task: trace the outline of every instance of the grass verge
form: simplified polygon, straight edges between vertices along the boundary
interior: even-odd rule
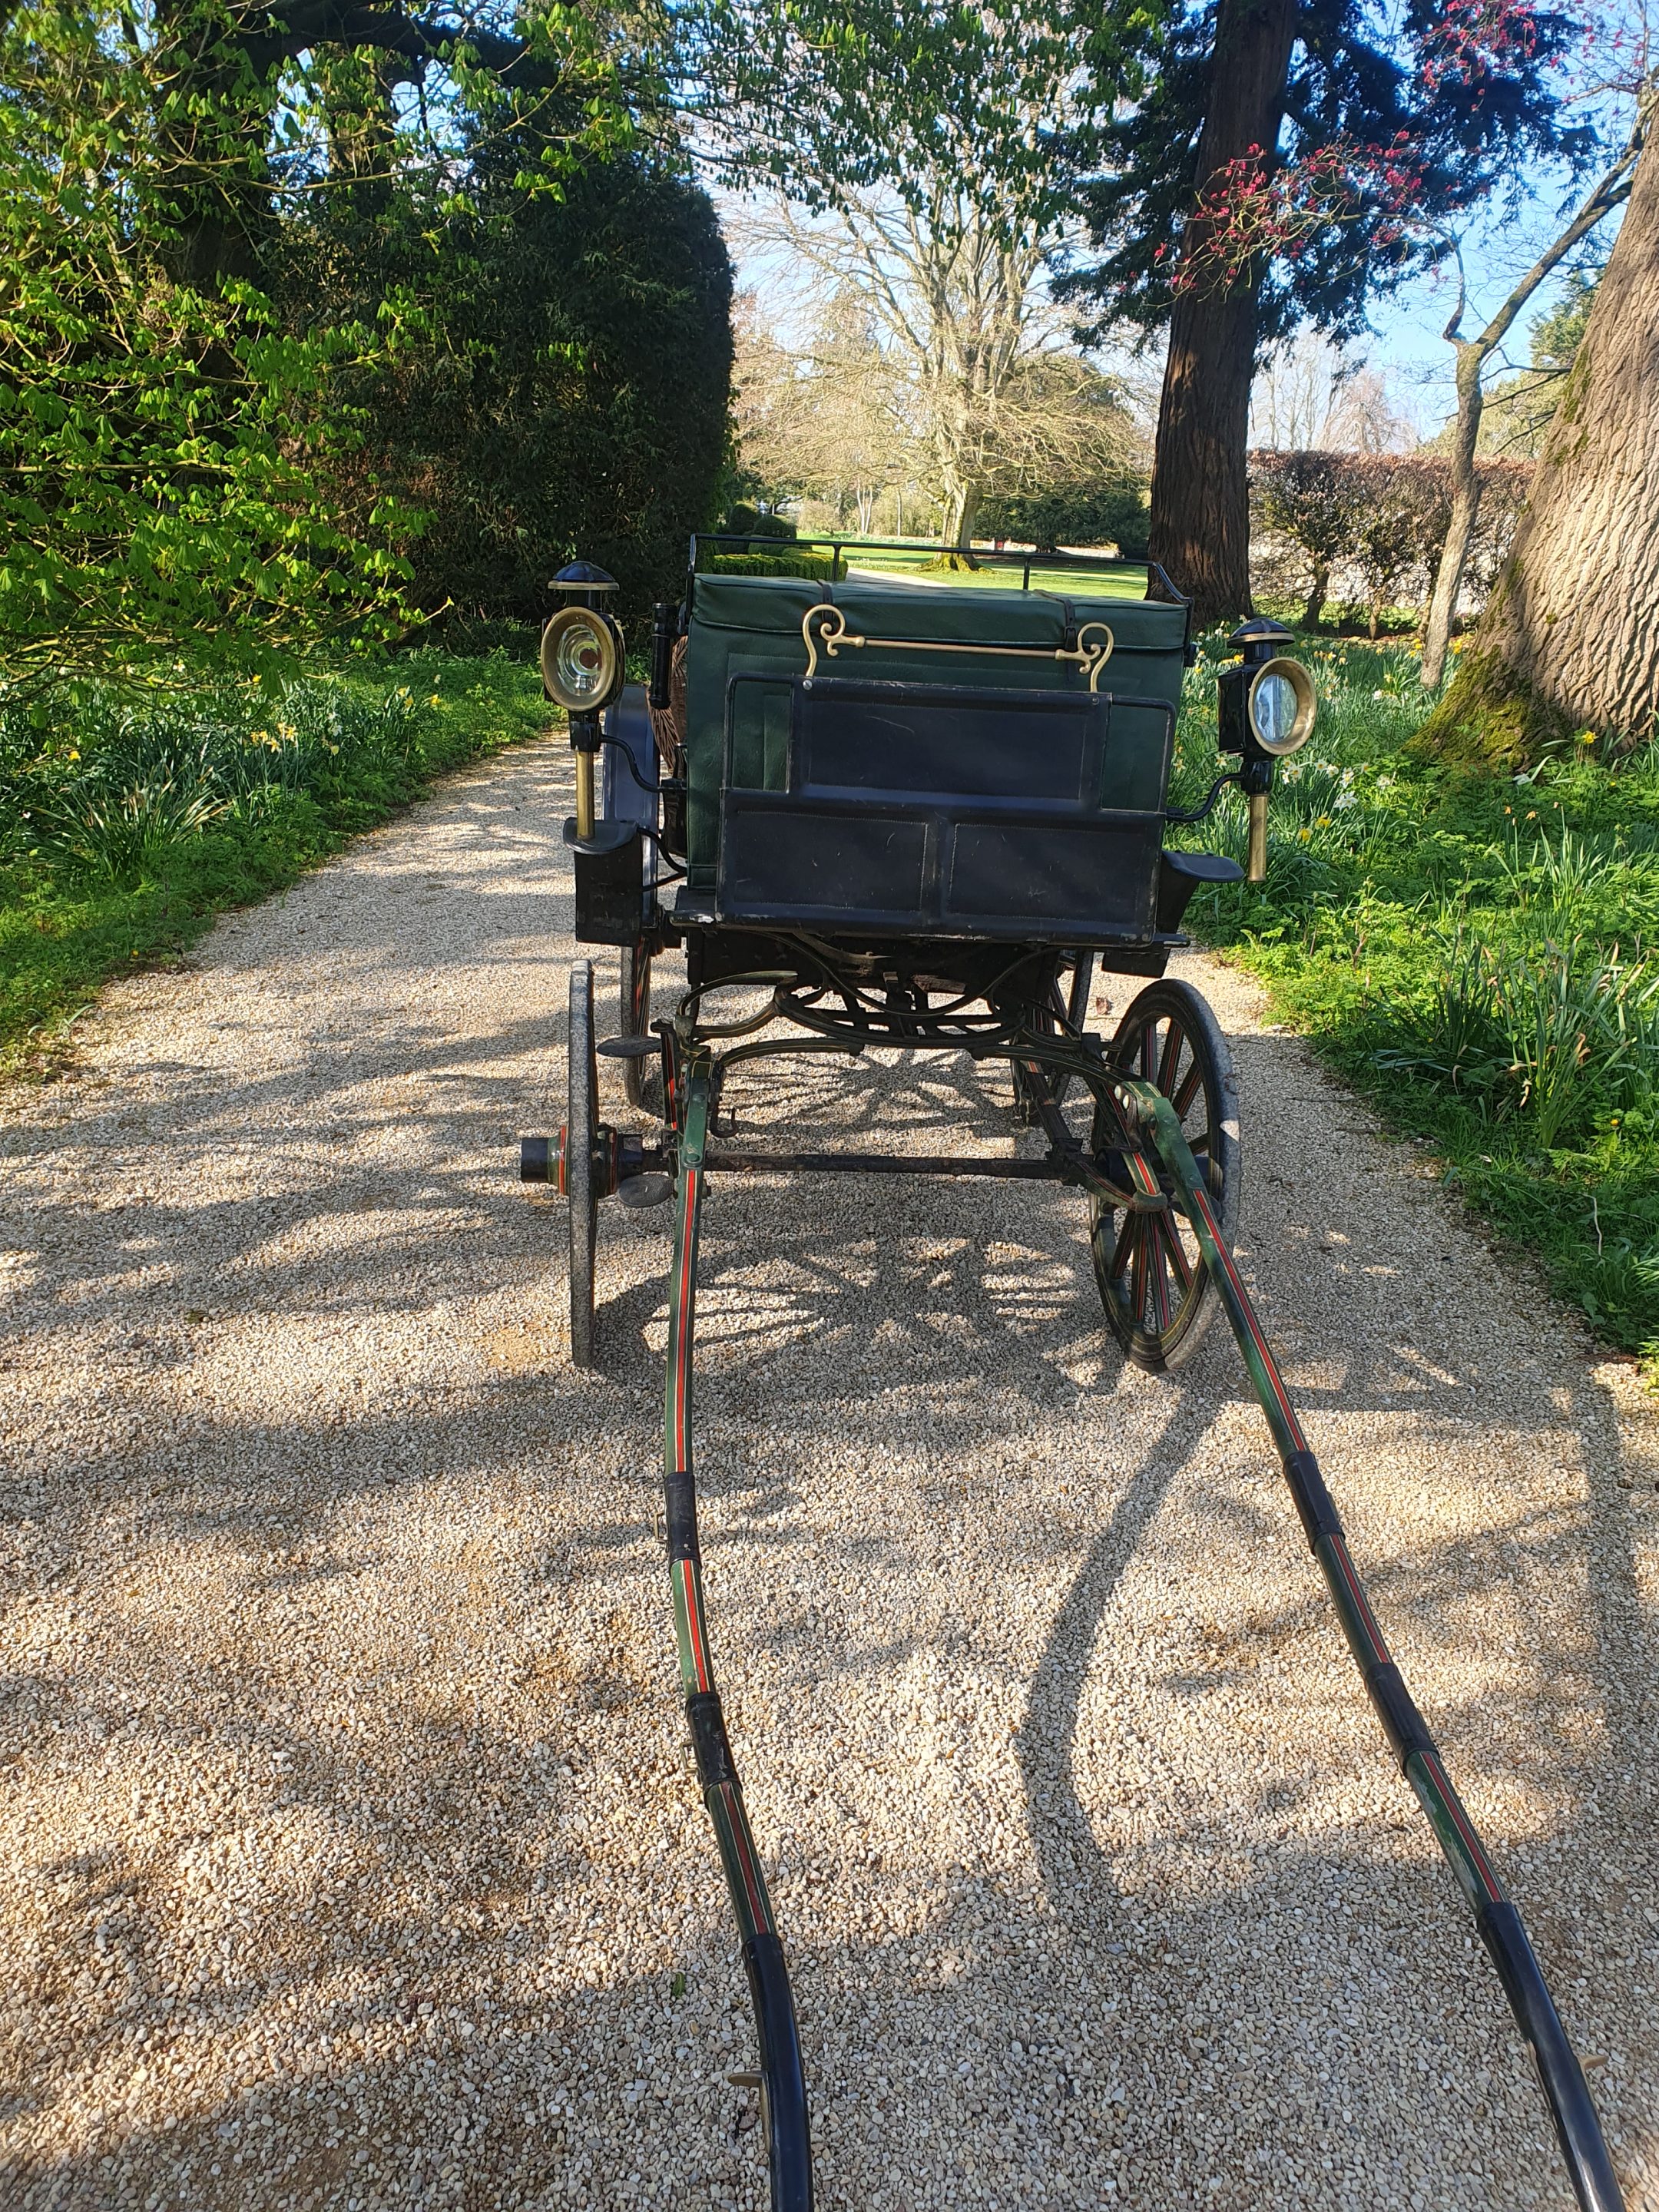
[[[380,671],[301,669],[283,678],[184,690],[82,690],[0,706],[0,1073],[48,1073],[76,1018],[112,974],[175,960],[218,913],[269,896],[416,795],[437,775],[544,730],[548,714],[532,664],[499,653],[468,659],[423,650]]]
[[[1271,817],[1268,885],[1205,891],[1188,911],[1194,935],[1239,960],[1267,984],[1273,1006],[1397,1129],[1429,1140],[1441,1157],[1445,1181],[1493,1228],[1538,1255],[1552,1285],[1614,1346],[1659,1360],[1659,749],[1619,763],[1565,750],[1522,776],[1462,774],[1413,758],[1405,748],[1433,703],[1419,686],[1411,648],[1303,639],[1322,693],[1320,720],[1310,747],[1279,771]],[[1174,805],[1196,804],[1216,773],[1213,677],[1224,647],[1216,638],[1190,679],[1178,740]],[[1243,807],[1231,792],[1210,823],[1182,833],[1188,845],[1244,856]]]

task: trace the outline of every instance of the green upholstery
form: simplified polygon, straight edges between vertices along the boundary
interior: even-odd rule
[[[702,574],[696,579],[687,663],[688,889],[706,893],[714,887],[719,834],[719,796],[725,761],[728,683],[739,672],[793,678],[805,672],[801,621],[811,608],[829,599],[843,612],[849,631],[885,638],[1056,649],[1061,642],[1066,611],[1058,595],[971,586],[957,588],[852,580],[829,585],[797,578]],[[1097,688],[1121,698],[1180,702],[1185,610],[1165,603],[1066,595],[1074,623],[1104,622],[1114,634],[1114,652]],[[1054,660],[909,651],[902,647],[843,649],[834,660],[818,659],[823,674],[987,689],[1085,690],[1087,678],[1078,667]],[[781,791],[787,783],[787,694],[773,685],[744,684],[737,692],[732,736],[734,782],[747,788]],[[1162,718],[1138,717],[1145,733],[1127,741],[1151,747],[1162,772]]]

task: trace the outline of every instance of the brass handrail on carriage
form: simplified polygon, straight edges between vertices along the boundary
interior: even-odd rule
[[[1032,659],[1075,665],[1087,676],[1090,692],[1097,691],[1099,678],[1115,650],[1115,636],[1109,624],[1087,622],[1078,629],[1076,647],[1032,647],[999,644],[876,636],[849,631],[843,610],[831,603],[819,602],[803,617],[801,629],[807,655],[806,680],[816,677],[819,647],[831,660],[842,648],[872,647],[906,651]]]

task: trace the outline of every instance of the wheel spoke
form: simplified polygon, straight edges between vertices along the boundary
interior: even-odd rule
[[[1139,1217],[1132,1210],[1126,1210],[1115,1242],[1108,1272],[1108,1280],[1115,1283],[1122,1276],[1130,1246]]]
[[[1149,1215],[1146,1241],[1158,1332],[1161,1335],[1167,1335],[1170,1329],[1171,1319],[1161,1217]]]
[[[1177,1090],[1171,1097],[1171,1102],[1178,1117],[1183,1117],[1191,1105],[1202,1080],[1202,1071],[1200,1060],[1194,1053],[1192,1063]]]
[[[1156,1079],[1157,1087],[1167,1097],[1172,1096],[1171,1085],[1179,1065],[1182,1049],[1186,1041],[1185,1033],[1179,1024],[1171,1018],[1167,1028],[1164,1049]]]
[[[1134,1325],[1144,1328],[1146,1318],[1146,1243],[1145,1227],[1146,1216],[1137,1214],[1133,1216],[1135,1231],[1131,1256],[1130,1278],[1130,1309]]]
[[[1171,1221],[1160,1216],[1158,1222],[1158,1234],[1183,1295],[1191,1289],[1194,1271],[1180,1243],[1179,1233]]]

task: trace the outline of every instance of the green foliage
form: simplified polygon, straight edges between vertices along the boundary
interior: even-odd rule
[[[1561,298],[1529,323],[1529,368],[1495,385],[1486,395],[1480,434],[1480,448],[1537,459],[1564,391],[1565,379],[1572,368],[1594,305],[1601,271],[1571,270]]]
[[[1242,275],[1257,302],[1256,343],[1265,349],[1304,322],[1343,336],[1364,328],[1366,301],[1446,257],[1448,221],[1493,197],[1517,206],[1531,156],[1586,163],[1595,142],[1581,111],[1560,99],[1559,66],[1583,32],[1565,12],[1528,8],[1526,33],[1468,68],[1458,52],[1470,18],[1466,11],[1416,3],[1379,35],[1379,16],[1361,0],[1303,0],[1274,113],[1247,160],[1269,189],[1304,187],[1306,222],[1258,233]],[[1097,303],[1102,329],[1128,320],[1155,330],[1169,319],[1183,260],[1178,246],[1194,208],[1206,117],[1225,110],[1273,51],[1276,17],[1249,8],[1224,14],[1217,0],[1206,4],[1123,11],[1122,37],[1138,42],[1139,97],[1115,100],[1073,149],[1083,174],[1076,202],[1103,256],[1094,266],[1076,265],[1061,283],[1062,295]],[[1121,49],[1110,54],[1111,92],[1124,88]]]
[[[527,659],[459,660],[424,651],[398,662],[398,682],[358,671],[295,672],[238,682],[210,681],[191,694],[170,680],[149,687],[68,684],[0,708],[0,1067],[13,1069],[41,1054],[62,1024],[113,971],[174,957],[220,909],[264,897],[414,795],[434,774],[544,729],[548,713]]]
[[[332,633],[383,637],[403,625],[404,569],[390,541],[411,519],[382,495],[365,499],[353,527],[343,526],[326,479],[357,434],[337,393],[341,370],[370,351],[370,324],[284,331],[245,277],[200,288],[175,276],[185,135],[223,192],[248,183],[247,134],[263,145],[268,93],[247,71],[227,71],[209,123],[198,113],[163,49],[136,46],[118,34],[125,18],[40,5],[21,7],[0,21],[0,76],[13,91],[0,105],[0,664],[9,683],[169,658],[185,638],[197,660],[246,665],[264,653]]]
[[[731,359],[729,263],[710,201],[678,176],[628,157],[589,164],[567,178],[558,194],[523,189],[537,143],[528,137],[483,150],[468,201],[434,209],[416,194],[396,196],[368,215],[337,204],[284,234],[281,295],[290,319],[300,321],[320,300],[331,317],[367,316],[387,295],[407,305],[410,331],[394,356],[365,369],[352,396],[372,428],[360,478],[341,477],[343,503],[379,496],[386,486],[428,516],[424,531],[405,546],[422,605],[465,617],[536,621],[547,613],[549,578],[575,553],[597,562],[618,577],[623,618],[639,620],[654,599],[677,594],[689,535],[713,515],[725,448]]]
[[[1015,207],[1020,227],[1057,234],[1073,216],[1073,180],[1056,155],[1056,133],[1108,109],[1124,88],[1128,52],[1141,36],[1146,13],[1075,6],[1068,0],[1040,10],[1007,0],[988,0],[974,9],[911,0],[803,0],[781,9],[767,0],[693,0],[678,15],[696,73],[690,92],[701,122],[734,172],[758,189],[778,188],[815,210],[832,206],[843,193],[878,186],[932,227],[942,222],[940,201],[955,199],[954,219],[966,225],[968,208],[999,217]]]
[[[1429,1139],[1444,1158],[1446,1180],[1502,1231],[1539,1253],[1553,1285],[1616,1345],[1659,1354],[1659,750],[1610,763],[1582,744],[1517,777],[1467,777],[1414,758],[1409,742],[1428,705],[1410,648],[1328,643],[1307,653],[1322,690],[1321,717],[1310,748],[1279,769],[1271,807],[1268,885],[1203,891],[1189,910],[1189,926],[1263,975],[1279,1005],[1395,1127]],[[1192,678],[1179,736],[1174,804],[1194,803],[1214,775],[1214,638]],[[1244,855],[1243,808],[1229,793],[1218,819],[1182,834],[1191,844]]]
[[[792,518],[760,509],[744,501],[732,506],[720,526],[721,532],[734,535],[746,534],[766,538],[794,539],[798,534],[798,525]]]
[[[805,549],[798,551],[723,553],[708,556],[702,563],[713,572],[739,574],[793,576],[830,581],[845,573],[835,555]]]
[[[1150,516],[1147,485],[1139,478],[1126,477],[1118,480],[1059,485],[1038,493],[988,498],[981,506],[976,528],[979,537],[1005,538],[1043,547],[1093,547],[1115,543],[1124,558],[1140,560],[1146,556]]]

